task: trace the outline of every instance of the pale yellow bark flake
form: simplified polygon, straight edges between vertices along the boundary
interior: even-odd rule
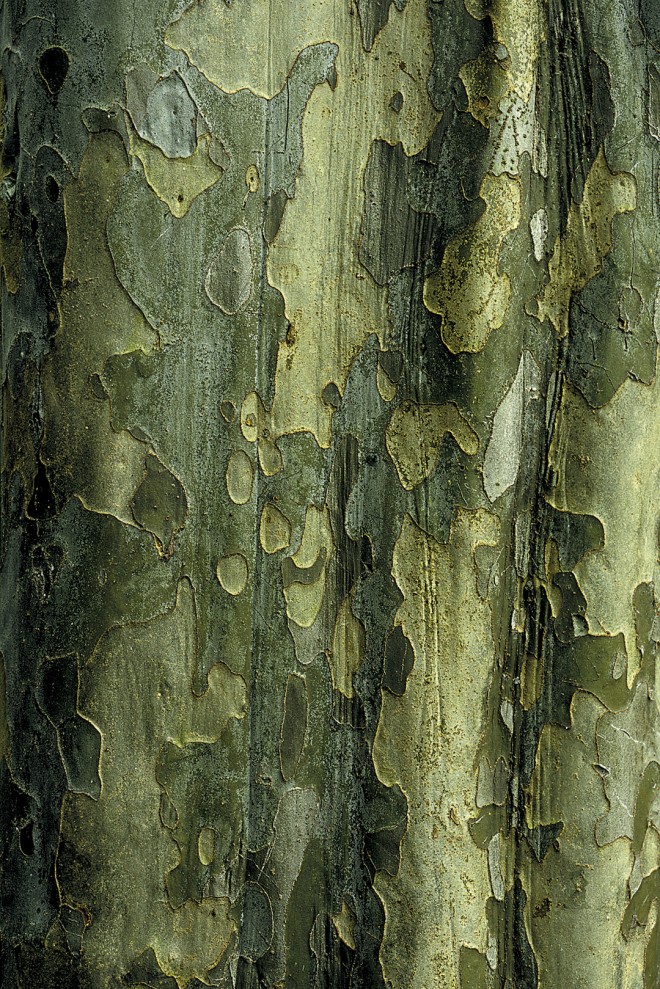
[[[476,816],[477,752],[486,717],[486,693],[495,663],[490,608],[477,594],[474,553],[478,544],[495,545],[499,536],[497,518],[484,511],[457,511],[448,543],[442,544],[425,534],[407,515],[394,551],[393,572],[404,599],[395,619],[412,643],[416,659],[403,696],[397,697],[385,692],[374,748],[374,761],[379,778],[387,785],[399,784],[407,796],[409,821],[401,846],[401,864],[396,878],[379,871],[373,884],[385,908],[385,929],[380,955],[386,980],[396,989],[427,989],[438,986],[459,989],[459,957],[461,945],[470,945],[485,953],[488,946],[485,904],[491,892],[486,851],[477,848],[468,830],[468,818]]]
[[[479,443],[478,436],[454,403],[423,405],[407,402],[395,409],[388,425],[386,435],[386,445],[394,463],[402,486],[407,490],[412,490],[432,474],[438,463],[441,445],[446,433],[450,433],[463,452],[473,456],[478,451]]]
[[[650,387],[631,381],[625,382],[605,406],[594,410],[578,392],[565,385],[550,454],[551,463],[559,477],[551,502],[560,510],[595,515],[604,525],[605,545],[600,551],[586,554],[575,568],[576,577],[587,602],[586,616],[591,634],[624,634],[628,659],[628,683],[630,687],[639,668],[633,601],[634,590],[639,584],[653,581],[658,552],[660,469],[660,386],[657,377]]]

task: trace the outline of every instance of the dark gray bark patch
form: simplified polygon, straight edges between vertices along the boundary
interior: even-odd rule
[[[182,158],[191,156],[195,150],[197,129],[197,108],[182,78],[176,71],[160,78],[146,66],[142,65],[132,70],[126,77],[126,90],[127,108],[134,126],[141,137],[158,147],[169,158]]]
[[[69,56],[65,50],[59,46],[53,46],[46,49],[39,58],[39,72],[49,91],[52,95],[56,95],[62,87],[68,73],[70,61]]]
[[[492,42],[493,36],[492,22],[489,16],[477,20],[468,13],[464,0],[428,0],[428,16],[431,22],[434,60],[428,82],[428,91],[434,105],[442,112],[455,98],[455,87],[458,92],[462,109],[464,105],[465,91],[462,83],[458,78],[458,73],[462,65],[467,61],[473,60]]]
[[[101,750],[101,735],[97,728],[87,720],[79,716],[77,707],[78,693],[78,661],[74,653],[48,661],[42,668],[37,693],[40,706],[55,728],[60,754],[66,775],[69,791],[83,793],[95,799],[99,797],[101,789],[99,766]]]
[[[238,949],[241,956],[250,961],[255,962],[267,952],[272,942],[273,936],[273,914],[269,898],[264,889],[258,884],[254,882],[246,882],[244,889],[242,903],[242,921]]]
[[[556,191],[556,207],[560,234],[564,232],[571,203],[581,201],[585,180],[604,140],[614,125],[614,106],[611,98],[609,68],[592,48],[593,42],[589,24],[576,0],[550,0],[548,8],[548,41],[541,47],[539,66],[539,85],[541,93],[547,93],[547,100],[542,107],[547,117],[542,123],[547,132],[548,188]]]
[[[643,297],[630,283],[630,273],[617,263],[616,254],[612,253],[605,259],[602,272],[588,282],[584,289],[571,299],[569,320],[570,346],[568,351],[567,376],[594,408],[605,405],[628,377],[649,384],[655,376],[657,341],[654,325],[653,297],[649,293]]]
[[[414,663],[414,653],[410,641],[404,634],[400,626],[396,626],[386,640],[383,676],[383,687],[396,695],[401,696],[405,692],[406,682]]]
[[[458,113],[453,109],[444,114],[427,146],[417,155],[408,158],[399,143],[393,147],[384,141],[374,141],[364,177],[365,198],[359,254],[360,260],[378,283],[383,285],[405,268],[420,264],[431,255],[440,256],[443,248],[459,231],[477,220],[485,206],[478,193],[482,171],[479,165],[489,132],[466,113]]]
[[[307,698],[305,681],[301,676],[291,674],[288,679],[284,699],[284,704],[280,740],[280,756],[282,771],[285,780],[291,779],[295,774],[304,744],[307,727]]]

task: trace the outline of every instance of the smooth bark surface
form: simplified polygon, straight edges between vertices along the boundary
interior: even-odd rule
[[[0,985],[5,989],[256,987],[386,989],[659,989],[660,756],[657,672],[660,394],[657,378],[660,91],[660,9],[650,0],[316,0],[146,0],[142,3],[6,0],[2,10],[2,184],[1,188],[3,419],[0,747]]]

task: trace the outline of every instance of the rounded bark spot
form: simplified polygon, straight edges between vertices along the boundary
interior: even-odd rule
[[[260,543],[266,553],[273,554],[285,548],[289,545],[291,537],[291,526],[289,521],[279,509],[272,503],[267,503],[263,509],[260,522]]]
[[[251,164],[246,171],[245,181],[249,192],[254,193],[258,190],[260,182],[259,170],[255,164]]]
[[[248,575],[248,567],[246,559],[240,554],[233,554],[220,558],[217,564],[216,574],[219,581],[224,590],[231,595],[236,596],[240,594],[244,589],[247,583]]]
[[[56,95],[60,90],[64,82],[68,72],[70,61],[67,52],[62,48],[58,46],[54,46],[46,49],[42,54],[39,60],[39,71],[49,91],[52,95]]]
[[[236,450],[230,455],[226,473],[226,484],[228,493],[232,501],[239,506],[245,504],[250,500],[253,482],[253,467],[249,457],[243,450]]]
[[[250,238],[248,232],[242,228],[236,228],[228,234],[218,256],[210,265],[205,280],[205,289],[209,300],[227,315],[235,315],[243,309],[250,298],[252,287],[253,268]]]
[[[201,828],[198,837],[198,853],[201,864],[205,866],[209,865],[214,861],[216,852],[216,833],[214,829],[206,826]]]

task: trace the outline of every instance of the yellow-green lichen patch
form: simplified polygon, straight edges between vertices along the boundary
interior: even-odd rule
[[[225,951],[234,927],[227,898],[211,897],[173,909],[164,895],[164,878],[178,862],[177,848],[160,819],[161,790],[156,779],[156,766],[161,748],[170,742],[177,746],[216,742],[231,719],[245,715],[245,682],[226,668],[211,671],[206,692],[198,696],[192,690],[196,669],[196,628],[192,586],[184,579],[179,585],[175,609],[149,622],[116,627],[103,636],[80,676],[80,713],[97,727],[102,736],[101,767],[102,788],[98,801],[78,794],[68,794],[63,803],[57,877],[62,901],[83,905],[92,920],[85,934],[85,954],[98,986],[113,984],[147,948],[153,948],[163,972],[174,977],[182,989],[195,977],[204,982]]]
[[[395,618],[414,649],[415,660],[402,697],[385,692],[374,747],[374,761],[379,779],[389,786],[400,785],[408,800],[408,829],[401,842],[401,864],[396,877],[380,871],[373,883],[385,909],[385,928],[380,954],[384,977],[396,989],[420,989],[431,986],[459,987],[459,960],[461,944],[487,951],[486,902],[491,893],[486,852],[476,846],[468,829],[468,820],[476,814],[475,801],[477,778],[475,764],[480,736],[485,727],[487,690],[494,670],[490,607],[477,594],[474,554],[477,545],[495,545],[499,536],[497,518],[483,511],[457,511],[448,544],[429,538],[407,515],[394,551],[393,573],[404,599]]]
[[[539,298],[536,315],[541,320],[549,318],[560,338],[568,334],[569,306],[572,294],[585,286],[601,269],[603,260],[612,248],[612,227],[615,216],[633,210],[636,205],[636,183],[632,174],[611,172],[601,149],[585,181],[581,204],[571,203],[565,233],[556,240],[548,266],[549,280]]]
[[[463,451],[471,456],[477,453],[479,444],[478,436],[453,402],[442,405],[421,405],[411,402],[407,402],[395,409],[387,428],[386,445],[394,463],[401,483],[406,490],[412,490],[431,475],[437,466],[440,454],[440,448],[446,433],[450,433]]]
[[[424,302],[428,310],[441,316],[440,328],[443,340],[452,353],[480,351],[484,348],[491,333],[502,326],[507,315],[511,293],[511,284],[508,274],[499,274],[498,267],[502,243],[506,235],[517,228],[521,218],[521,189],[520,182],[504,174],[498,176],[486,175],[481,185],[480,194],[485,203],[484,213],[467,231],[456,238],[445,249],[440,268],[426,279],[424,287]]]

